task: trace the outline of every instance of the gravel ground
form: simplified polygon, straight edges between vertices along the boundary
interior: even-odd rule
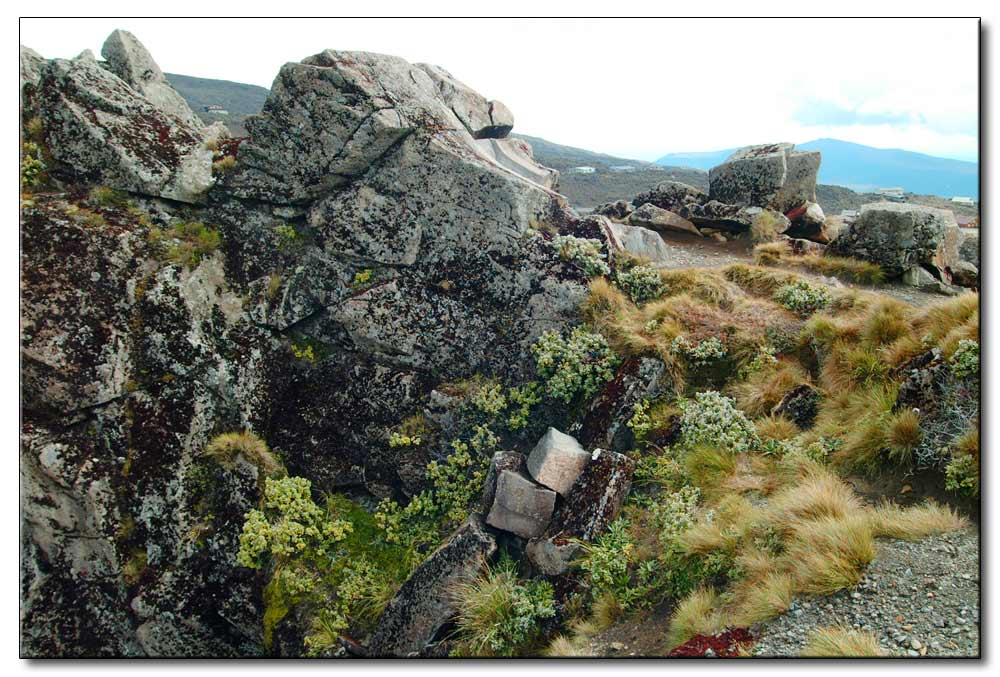
[[[980,651],[979,566],[980,551],[978,535],[975,528],[916,541],[881,540],[877,559],[871,564],[858,587],[826,597],[795,601],[789,612],[754,629],[755,640],[753,652],[755,656],[797,656],[804,646],[811,631],[819,627],[843,625],[874,632],[887,652],[894,656],[978,656]]]

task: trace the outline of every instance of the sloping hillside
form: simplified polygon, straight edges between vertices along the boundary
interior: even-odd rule
[[[244,134],[243,123],[246,117],[259,113],[269,93],[268,89],[253,85],[223,80],[209,79],[177,74],[165,73],[166,77],[170,83],[184,98],[192,109],[203,119],[209,122],[220,120],[226,123],[232,132],[239,135]],[[230,115],[224,116],[205,112],[204,107],[213,105],[222,106]]]

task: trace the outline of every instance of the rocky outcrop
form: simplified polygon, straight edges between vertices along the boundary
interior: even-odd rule
[[[202,121],[193,113],[185,100],[170,84],[148,51],[130,32],[118,29],[109,36],[102,47],[101,53],[106,61],[106,68],[137,91],[154,106],[163,112],[176,118],[189,127],[196,129],[203,127]]]
[[[953,215],[950,211],[910,204],[885,203],[864,204],[859,216],[846,232],[840,234],[831,246],[833,252],[878,263],[889,277],[899,277],[917,266],[933,273],[934,278],[945,283],[951,283],[951,270],[959,259],[958,251],[960,232]]]
[[[819,408],[820,394],[812,385],[805,383],[797,386],[784,395],[777,405],[772,409],[772,416],[787,418],[800,428],[805,429],[812,425],[816,417]]]
[[[499,139],[506,138],[512,129],[514,122],[513,115],[505,105],[498,101],[488,101],[478,93],[456,79],[447,71],[441,67],[428,64],[415,64],[431,78],[440,98],[462,123],[467,131],[476,139]]]
[[[186,125],[124,80],[91,59],[38,61],[22,56],[28,114],[39,117],[55,183],[25,202],[21,220],[22,314],[22,652],[42,656],[151,655],[258,655],[266,652],[261,639],[261,578],[234,563],[243,514],[258,501],[260,480],[250,469],[222,469],[201,455],[211,437],[232,430],[255,431],[280,453],[290,473],[308,477],[317,491],[349,487],[380,497],[418,492],[436,448],[386,453],[385,434],[409,412],[431,407],[435,385],[480,374],[502,374],[512,386],[527,380],[531,342],[542,332],[574,323],[588,280],[554,250],[550,232],[602,236],[568,210],[559,195],[486,155],[424,70],[391,56],[329,51],[282,68],[262,115],[249,123],[250,138],[226,141],[225,153],[236,165],[214,185],[202,131]],[[399,623],[379,636],[386,654],[416,650],[446,610],[411,613],[395,608]],[[469,555],[492,552],[491,537],[472,523],[451,545]],[[125,192],[87,197],[100,184]],[[275,652],[301,641],[301,635],[279,641]],[[446,566],[426,580],[447,580]],[[531,157],[525,146],[510,144],[521,156]],[[507,119],[495,105],[493,121]]]
[[[26,84],[36,88],[41,76],[41,72],[45,62],[44,58],[34,50],[22,45],[19,48],[19,88],[22,108],[26,108],[25,93]]]
[[[141,194],[194,203],[204,202],[207,189],[214,183],[211,172],[212,154],[206,147],[198,130],[162,110],[141,96],[126,83],[91,60],[57,60],[44,63],[38,85],[30,99],[30,106],[42,121],[45,145],[57,164],[56,171],[67,181],[90,182]]]
[[[709,173],[710,198],[726,204],[763,207],[786,213],[807,203],[816,201],[815,188],[820,162],[820,153],[816,151],[794,151],[794,145],[786,143],[751,146],[736,151],[722,164],[711,169]]]
[[[554,189],[558,183],[559,174],[556,170],[543,166],[533,159],[531,146],[522,140],[508,136],[501,139],[492,138],[480,139],[476,142],[480,150],[487,159],[505,169],[548,189]]]
[[[620,366],[615,376],[593,400],[587,410],[580,419],[578,432],[573,432],[579,437],[581,444],[588,448],[598,447],[620,452],[630,449],[634,443],[632,432],[627,426],[628,420],[634,415],[634,406],[644,400],[652,400],[668,392],[674,387],[663,361],[655,358],[631,358]]]
[[[634,210],[633,206],[630,202],[623,200],[606,203],[595,208],[593,212],[595,214],[604,216],[617,222],[625,221]]]
[[[700,205],[708,201],[708,195],[696,188],[680,182],[666,181],[660,183],[650,191],[640,194],[633,199],[632,203],[636,208],[648,203],[665,210],[671,211],[678,214],[683,214],[693,205]]]
[[[496,545],[494,537],[484,529],[480,516],[474,514],[449,539],[420,565],[388,604],[380,617],[368,649],[369,655],[377,657],[396,657],[419,656],[435,638],[439,631],[457,610],[457,601],[449,591],[454,585],[467,580],[479,571],[483,563],[495,553]]]
[[[973,265],[978,269],[980,265],[980,238],[978,229],[962,229],[962,239],[959,248],[959,255],[961,259]]]

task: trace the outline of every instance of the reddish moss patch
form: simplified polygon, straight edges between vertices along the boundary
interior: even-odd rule
[[[744,628],[738,628],[715,635],[708,636],[704,635],[696,635],[686,642],[670,651],[667,657],[704,657],[709,648],[718,657],[735,657],[739,655],[739,647],[751,644],[753,640],[752,634]]]

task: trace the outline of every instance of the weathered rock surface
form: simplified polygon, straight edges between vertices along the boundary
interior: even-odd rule
[[[138,91],[152,104],[163,112],[173,116],[189,127],[200,130],[205,124],[193,113],[185,100],[170,84],[146,48],[130,32],[118,29],[109,36],[102,47],[101,54],[106,60],[106,67],[125,82]]]
[[[553,516],[550,530],[587,540],[591,540],[602,532],[618,515],[630,488],[636,462],[623,454],[597,448],[591,455],[591,461],[586,465],[564,501]]]
[[[370,655],[380,657],[402,657],[420,655],[458,608],[457,602],[447,591],[452,586],[476,574],[482,565],[496,550],[495,539],[484,528],[480,516],[474,514],[450,538],[418,567],[387,606],[380,618],[368,648]]]
[[[963,287],[972,288],[979,288],[979,272],[975,265],[965,260],[959,260],[952,269],[952,279],[955,284]]]
[[[647,203],[640,206],[628,216],[630,225],[651,228],[658,231],[667,231],[684,232],[700,236],[700,231],[687,219],[674,213]]]
[[[46,60],[36,51],[22,45],[19,48],[19,88],[22,108],[26,105],[25,98],[25,90],[26,84],[36,88],[41,76],[41,72]]]
[[[960,232],[953,215],[950,211],[910,204],[885,203],[864,204],[859,216],[846,232],[840,234],[830,247],[834,252],[878,263],[890,277],[899,277],[918,266],[935,272],[934,277],[946,283],[951,283],[951,270],[959,259],[958,251]]]
[[[70,180],[89,181],[128,191],[186,202],[201,202],[214,181],[211,174],[212,152],[205,148],[199,131],[156,107],[116,76],[89,60],[51,60],[43,66],[40,81],[30,104],[39,114],[43,124],[45,143],[63,174]]]
[[[550,427],[528,456],[527,466],[532,477],[538,482],[565,496],[590,460],[590,454],[572,437]]]
[[[527,475],[526,457],[522,453],[511,451],[500,451],[495,453],[491,461],[484,483],[483,493],[480,504],[480,512],[484,515],[488,515],[493,507],[496,496],[497,483],[502,472],[506,470],[523,475]]]
[[[665,210],[671,211],[678,214],[686,214],[684,210],[692,205],[703,204],[709,200],[708,195],[696,188],[684,183],[672,181],[666,181],[660,183],[650,191],[637,195],[632,202],[635,208],[648,203]]]
[[[577,434],[582,445],[587,448],[605,448],[617,451],[623,451],[632,448],[634,439],[631,431],[627,426],[627,421],[633,416],[635,404],[645,399],[651,400],[669,391],[673,385],[662,361],[654,358],[630,358],[619,367],[614,379],[607,384],[593,400],[585,414],[581,418]]]
[[[522,140],[508,136],[502,139],[492,138],[477,139],[476,143],[482,153],[491,161],[504,168],[545,188],[554,189],[558,182],[559,173],[555,170],[544,166],[536,162],[533,158],[531,146]]]
[[[513,115],[500,101],[488,101],[478,93],[456,79],[447,71],[441,67],[428,64],[416,64],[418,68],[422,69],[431,79],[445,105],[451,110],[475,139],[495,138],[500,139],[507,137],[513,127],[514,122]]]
[[[980,237],[978,229],[962,229],[962,239],[959,248],[959,254],[961,259],[973,265],[978,269],[980,265]]]
[[[489,525],[525,538],[532,538],[541,534],[547,526],[554,510],[556,495],[553,491],[536,483],[528,475],[505,469],[498,472],[492,507],[485,521]]]
[[[645,228],[612,222],[608,225],[614,236],[615,245],[620,245],[620,249],[652,263],[663,263],[669,261],[670,253],[662,238],[658,233]]]
[[[730,205],[766,207],[786,213],[808,202],[816,202],[815,187],[820,161],[820,153],[815,151],[808,152],[794,151],[794,144],[780,143],[746,147],[735,152],[722,164],[711,169],[709,173],[710,188],[709,193],[711,199]]]

